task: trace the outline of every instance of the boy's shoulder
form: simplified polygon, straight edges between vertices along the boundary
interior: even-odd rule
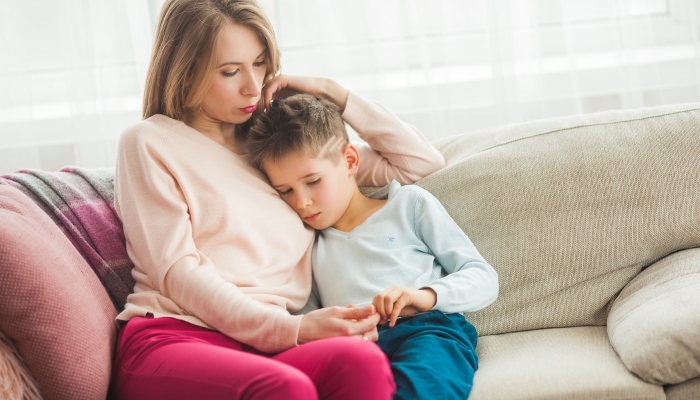
[[[402,201],[415,200],[427,193],[429,193],[425,189],[413,184],[402,185],[393,179],[390,184],[380,189],[367,197],[380,200],[389,200],[393,202],[398,200]]]

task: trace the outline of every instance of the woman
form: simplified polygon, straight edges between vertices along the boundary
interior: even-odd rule
[[[393,178],[407,184],[442,167],[445,161],[418,132],[382,108],[351,93],[331,80],[279,75],[279,54],[270,23],[255,0],[169,0],[162,8],[144,95],[144,120],[125,131],[119,143],[115,183],[115,206],[124,225],[128,252],[134,263],[135,290],[118,319],[127,322],[120,333],[113,377],[113,392],[117,398],[297,399],[389,399],[395,389],[387,359],[374,343],[379,316],[373,306],[319,309],[303,315],[292,315],[303,307],[311,290],[310,252],[314,234],[280,198],[261,172],[247,164],[245,126],[256,113],[287,92],[302,91],[326,97],[344,110],[343,117],[369,144],[360,146],[364,169],[357,176],[361,185],[385,185]]]

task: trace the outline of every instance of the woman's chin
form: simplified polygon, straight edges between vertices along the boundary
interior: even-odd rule
[[[234,115],[230,115],[225,121],[229,123],[239,125],[237,124],[242,124],[250,120],[251,119],[253,114],[251,113],[244,114],[240,112],[238,112]]]

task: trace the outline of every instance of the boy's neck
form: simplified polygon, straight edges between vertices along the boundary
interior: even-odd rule
[[[370,199],[362,194],[355,183],[351,200],[342,217],[332,227],[336,229],[345,232],[350,232],[365,221],[370,216],[378,210],[385,204],[387,200],[382,200]]]

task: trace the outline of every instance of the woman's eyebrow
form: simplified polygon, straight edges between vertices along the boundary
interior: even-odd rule
[[[226,65],[239,65],[243,63],[241,62],[226,62],[216,67],[219,68]],[[266,48],[265,50],[256,57],[254,58],[257,59],[264,55],[267,50]]]

